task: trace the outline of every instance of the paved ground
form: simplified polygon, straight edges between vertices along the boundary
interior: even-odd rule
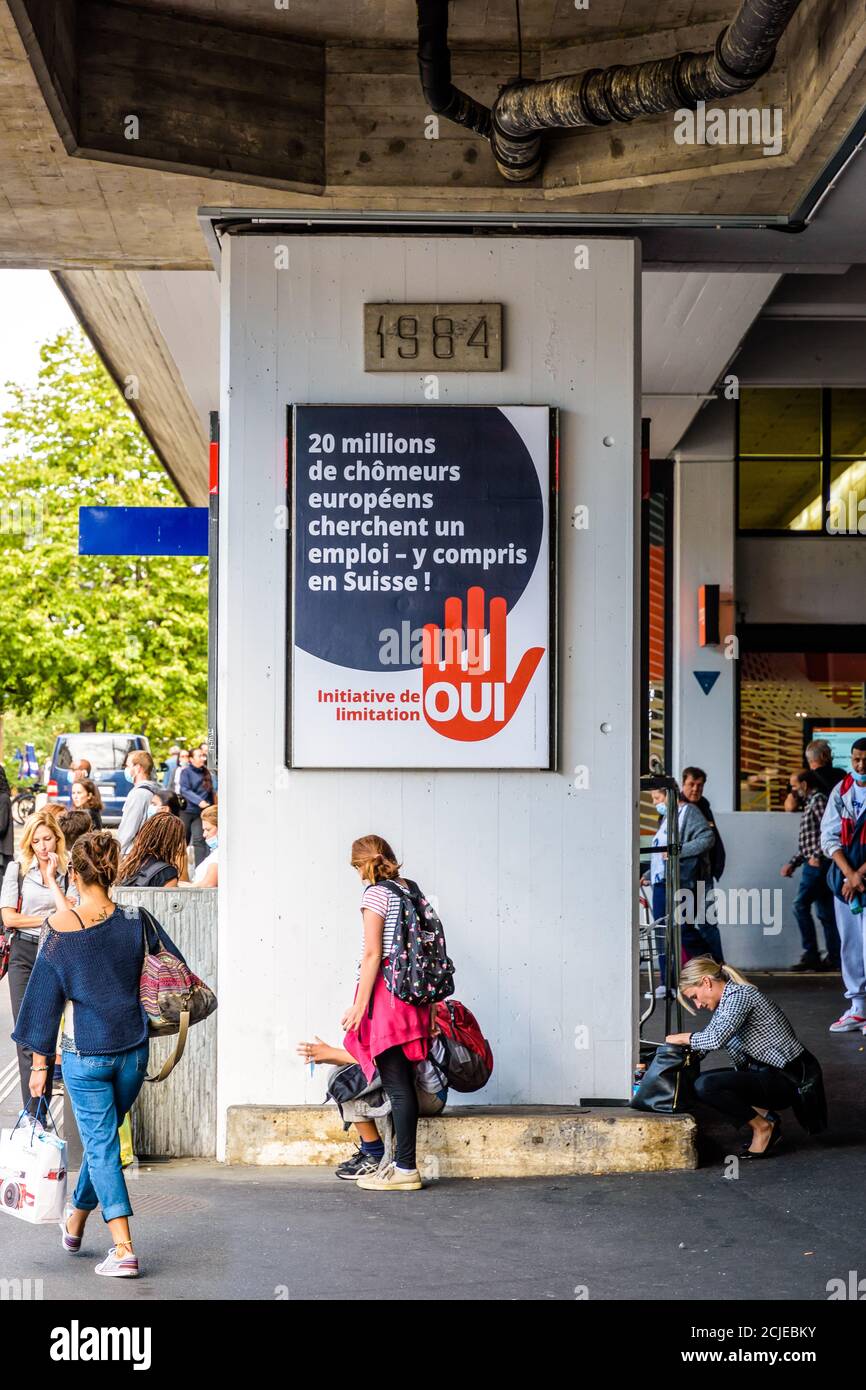
[[[801,1035],[824,1063],[831,1103],[831,1131],[811,1140],[788,1119],[786,1150],[764,1165],[742,1165],[737,1180],[724,1179],[722,1158],[736,1147],[729,1132],[708,1125],[701,1145],[704,1166],[696,1172],[593,1178],[438,1182],[420,1194],[380,1198],[336,1181],[327,1170],[229,1168],[189,1161],[154,1164],[141,1170],[131,1187],[144,1278],[128,1284],[99,1280],[90,1269],[109,1244],[98,1220],[85,1257],[65,1257],[56,1231],[3,1219],[0,1277],[40,1279],[46,1301],[80,1298],[125,1301],[205,1298],[319,1300],[387,1296],[408,1299],[574,1300],[584,1289],[591,1300],[665,1298],[681,1300],[826,1300],[828,1279],[866,1276],[863,1210],[866,1187],[866,1040],[858,1034],[831,1038],[825,1027],[840,1011],[839,977],[806,980],[768,978],[762,983],[790,1013]]]

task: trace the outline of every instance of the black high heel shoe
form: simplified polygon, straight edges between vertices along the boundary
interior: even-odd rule
[[[773,1131],[766,1147],[762,1152],[753,1151],[747,1147],[740,1150],[739,1158],[749,1161],[762,1160],[770,1156],[776,1148],[781,1139],[782,1125],[780,1116],[773,1112],[768,1111],[765,1118],[769,1120],[773,1126]]]

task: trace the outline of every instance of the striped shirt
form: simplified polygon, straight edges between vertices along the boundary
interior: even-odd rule
[[[691,1034],[690,1043],[692,1049],[702,1054],[725,1047],[737,1068],[751,1061],[782,1068],[804,1051],[786,1016],[776,1004],[752,985],[729,981],[725,986],[721,998],[709,1024],[703,1029]]]
[[[382,963],[388,959],[393,945],[394,935],[400,913],[401,899],[397,894],[380,883],[366,888],[362,896],[361,911],[367,909],[382,916],[384,920],[382,947]],[[360,977],[360,963],[357,976]],[[405,879],[398,882],[405,883]]]

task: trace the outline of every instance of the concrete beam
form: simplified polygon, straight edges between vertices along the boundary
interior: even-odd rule
[[[208,435],[204,425],[184,386],[183,380],[135,272],[88,270],[56,273],[55,279],[186,503],[198,506],[208,505]],[[218,348],[214,343],[213,354],[216,359]]]

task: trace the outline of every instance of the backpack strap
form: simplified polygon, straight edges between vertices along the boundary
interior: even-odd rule
[[[400,896],[406,896],[407,892],[396,879],[389,879],[387,880],[380,880],[376,886],[381,886],[391,890]],[[407,884],[410,882],[407,879]]]

